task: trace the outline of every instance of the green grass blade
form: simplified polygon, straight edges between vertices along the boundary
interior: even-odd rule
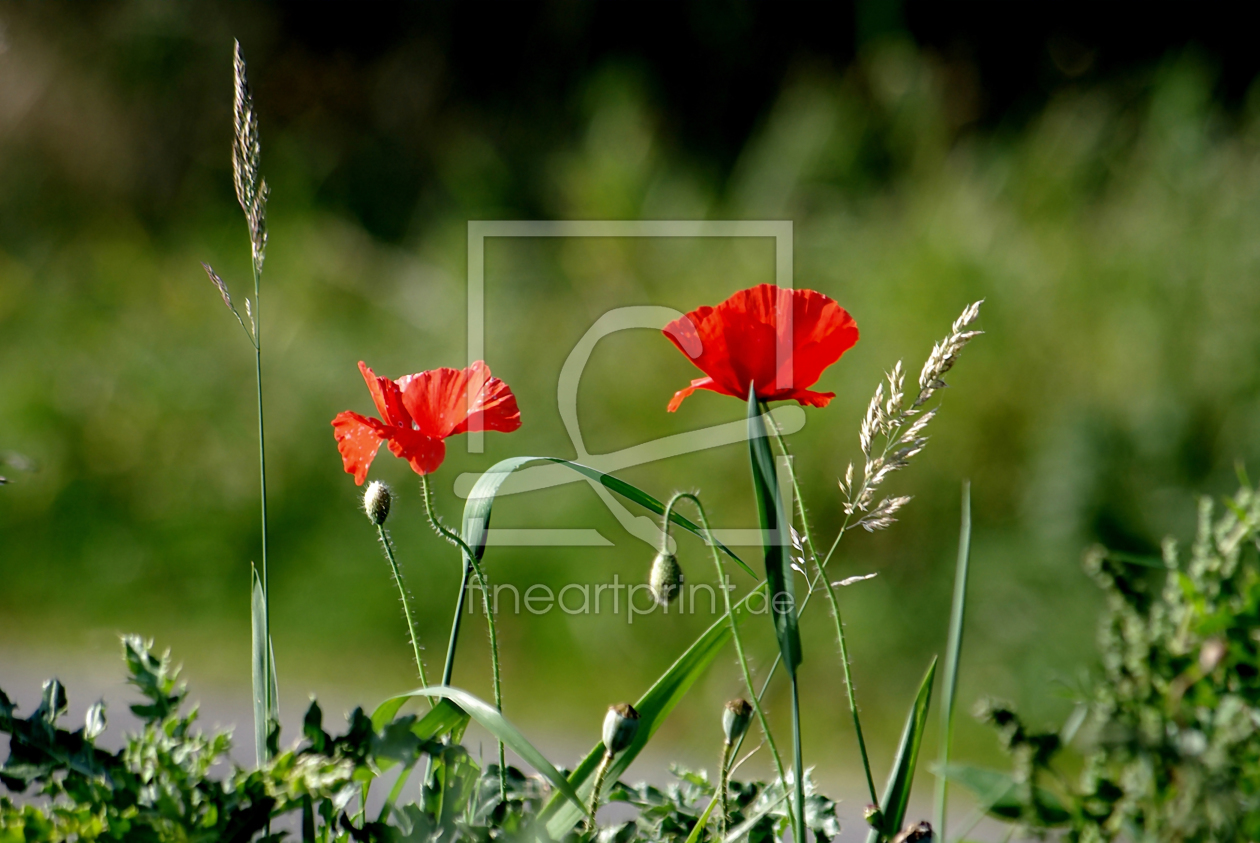
[[[479,561],[483,556],[491,512],[498,490],[513,472],[532,462],[547,461],[565,466],[577,473],[600,482],[606,488],[656,514],[664,515],[665,505],[659,500],[631,484],[599,470],[567,460],[553,457],[524,456],[502,460],[486,471],[473,486],[464,509],[462,532],[463,539],[476,554]],[[671,513],[671,522],[703,539],[703,532],[699,526],[675,511]],[[717,548],[738,564],[751,576],[757,578],[752,569],[732,551],[718,541]]]
[[[763,546],[767,582],[769,586],[770,610],[784,664],[790,675],[794,675],[801,661],[801,651],[790,557],[785,551],[790,523],[786,517],[774,467],[774,461],[762,413],[750,388],[747,419],[753,483],[762,530],[766,536]]]
[[[914,703],[908,714],[898,751],[886,786],[881,808],[883,816],[883,830],[872,829],[866,843],[878,843],[881,837],[891,838],[899,831],[904,821],[929,708],[937,661],[934,657],[923,679]]]
[[[962,493],[959,545],[949,628],[944,681],[944,697],[940,710],[940,745],[938,764],[942,769],[947,768],[952,737],[952,720],[956,695],[958,669],[962,643],[968,582],[971,532],[971,506],[969,481],[964,481]],[[948,781],[945,776],[938,776],[936,784],[934,806],[934,830],[939,840],[946,840],[945,824]]]
[[[608,772],[609,779],[615,781],[628,767],[642,750],[685,694],[712,663],[730,640],[731,627],[728,619],[724,613],[695,641],[634,705],[640,716],[639,726],[630,747],[615,758]],[[562,839],[585,815],[584,809],[555,795],[539,815],[546,824],[547,834],[554,840]],[[588,797],[593,787],[593,776],[604,752],[603,741],[598,741],[567,779],[584,797]],[[735,623],[742,623],[751,612],[749,607],[751,598],[758,595],[765,600],[765,586],[764,582],[731,608]]]
[[[707,824],[709,818],[716,805],[720,802],[720,793],[715,793],[707,807],[700,817],[685,841],[685,843],[698,843],[699,840]]]
[[[268,755],[267,742],[272,723],[277,722],[277,686],[273,656],[267,638],[267,606],[264,588],[256,567],[251,566],[252,686],[255,734],[256,762],[259,767],[266,763]]]
[[[450,732],[461,730],[469,718],[469,714],[447,699],[442,699],[437,704],[412,726],[411,731],[422,739],[430,740]],[[378,706],[371,716],[373,729],[379,732],[395,718],[399,710],[409,701],[414,698],[410,695],[404,695],[388,699]]]
[[[753,484],[763,536],[763,551],[771,615],[783,662],[788,672],[792,688],[792,714],[794,753],[794,797],[793,824],[797,843],[804,843],[804,783],[797,672],[802,656],[790,555],[786,548],[791,522],[787,515],[779,487],[765,422],[754,391],[750,385],[748,401],[748,437]]]
[[[389,705],[400,698],[405,699],[419,696],[444,698],[456,704],[474,719],[550,781],[557,790],[574,803],[579,811],[585,811],[582,800],[570,783],[523,734],[494,707],[469,692],[453,687],[438,686],[429,688],[418,689],[388,700],[384,705]]]

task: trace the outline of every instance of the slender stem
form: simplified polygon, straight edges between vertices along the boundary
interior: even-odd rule
[[[870,795],[873,804],[879,804],[857,706],[856,696],[851,675],[851,664],[839,604],[834,589],[825,576],[825,567],[847,526],[847,519],[829,553],[826,560],[819,562],[812,538],[796,473],[791,455],[777,425],[772,423],[771,427],[781,452],[786,458],[802,529],[802,536],[810,557],[815,564],[816,575],[810,583],[809,591],[800,609],[802,613],[818,582],[822,582],[825,587],[835,627],[835,632],[839,645],[848,702]]]
[[[719,587],[723,595],[726,614],[731,627],[732,639],[744,680],[761,728],[771,752],[777,774],[786,788],[786,778],[782,760],[760,700],[766,689],[763,685],[762,694],[755,693],[751,672],[734,616],[726,577],[703,505],[696,496],[689,493],[676,493],[666,508],[666,519],[676,501],[686,499],[696,507],[705,536],[706,543],[710,549],[718,577]],[[793,825],[797,823],[793,815]]]
[[[414,656],[422,688],[428,685],[420,650],[408,593],[400,568],[397,562],[390,538],[382,525],[377,525],[378,535],[399,590]]]
[[[956,696],[958,671],[963,635],[969,562],[971,524],[970,481],[964,481],[962,490],[959,545],[948,639],[948,649],[945,670],[944,698],[940,707],[941,725],[939,760],[940,774],[937,778],[935,794],[934,828],[937,836],[942,841],[946,839],[946,818],[948,782],[945,772],[948,766],[952,735],[952,720]]]
[[[454,663],[454,659],[469,582],[470,571],[475,572],[482,595],[483,610],[486,617],[490,643],[493,690],[496,709],[502,713],[501,674],[496,621],[489,597],[490,585],[476,555],[460,536],[443,525],[434,510],[426,474],[421,476],[421,487],[427,515],[431,526],[439,536],[461,549],[465,563],[451,633],[443,676],[443,685],[449,685]],[[500,798],[505,801],[507,788],[505,748],[502,741],[497,741],[499,768]]]
[[[731,741],[724,741],[721,761],[719,791],[720,801],[719,838],[725,838],[729,822],[729,796],[728,791],[730,770],[733,745]]]
[[[261,356],[260,269],[256,260],[252,261],[254,286],[253,343],[255,349],[257,406],[260,474],[261,528],[261,559],[264,612],[265,661],[264,706],[268,719],[267,730],[269,734],[278,718],[275,708],[276,702],[272,697],[272,684],[271,677],[275,674],[270,629],[268,545],[267,483],[265,453],[265,435]],[[264,757],[270,757],[269,749],[264,747]]]
[[[604,781],[613,759],[613,753],[606,750],[598,768],[590,801],[586,825],[588,831],[594,831],[596,827],[596,816],[600,803],[600,796]]]
[[[468,585],[472,572],[471,566],[465,563],[449,640],[443,672],[442,685],[450,686],[453,669],[456,646],[459,636]]]
[[[796,814],[799,819],[795,826],[796,838],[796,843],[805,843],[805,824],[803,767],[799,705],[799,696],[797,675],[793,673],[791,677],[792,709],[792,715],[794,746],[794,786],[796,810]]]

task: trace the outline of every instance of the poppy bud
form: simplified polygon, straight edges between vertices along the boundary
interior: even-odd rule
[[[725,706],[723,714],[722,723],[726,742],[732,745],[738,741],[745,733],[749,725],[753,711],[751,704],[745,699],[740,698],[728,702]]]
[[[662,551],[655,557],[651,570],[649,582],[649,587],[654,600],[661,606],[668,606],[677,596],[684,581],[684,576],[675,556],[666,551]]]
[[[628,748],[637,731],[640,715],[632,706],[626,703],[610,706],[604,722],[602,737],[608,754],[616,754]]]
[[[372,481],[365,492],[363,502],[364,509],[370,521],[378,527],[383,525],[389,515],[391,504],[391,493],[389,487],[379,481]]]

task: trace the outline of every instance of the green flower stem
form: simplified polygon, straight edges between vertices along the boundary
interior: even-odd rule
[[[476,555],[460,536],[443,525],[434,510],[426,474],[421,476],[421,487],[427,516],[431,526],[437,534],[462,550],[465,562],[443,673],[443,685],[450,686],[454,659],[469,582],[470,573],[475,572],[482,595],[483,609],[487,622],[491,653],[493,692],[496,710],[502,712],[501,674],[496,621],[491,606],[489,594],[489,583]],[[498,741],[500,798],[506,800],[507,785],[505,748],[502,741]]]
[[[399,589],[405,617],[421,684],[424,688],[428,685],[414,623],[414,618],[410,603],[409,595],[388,534],[382,525],[377,525],[378,536]]]
[[[596,828],[596,816],[600,803],[600,796],[606,776],[614,757],[612,752],[606,750],[597,770],[586,821],[586,828],[588,832],[593,832]]]
[[[689,493],[676,493],[667,504],[664,523],[669,524],[668,519],[673,507],[680,500],[688,500],[696,507],[705,536],[706,543],[710,548],[724,599],[726,615],[730,623],[733,641],[747,690],[751,698],[761,728],[771,752],[777,774],[786,788],[786,779],[782,760],[760,700],[765,691],[764,685],[761,694],[755,693],[751,672],[732,610],[729,591],[726,586],[726,577],[706,513],[698,497]],[[795,826],[796,820],[789,806],[789,813]]]
[[[728,788],[733,745],[732,742],[724,740],[720,770],[719,794],[720,800],[719,836],[721,840],[726,836],[730,817]]]
[[[816,575],[810,583],[806,598],[799,609],[802,614],[819,581],[824,584],[830,605],[841,657],[848,702],[872,803],[879,804],[861,724],[851,674],[851,664],[839,604],[833,587],[826,577],[825,567],[848,526],[849,516],[847,516],[826,558],[820,562],[814,546],[794,465],[791,455],[777,425],[772,422],[770,426],[781,453],[787,458],[787,465],[802,528],[802,536],[809,555],[815,564]]]

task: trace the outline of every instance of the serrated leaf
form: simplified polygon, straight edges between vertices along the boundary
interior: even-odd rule
[[[750,386],[748,402],[748,436],[753,482],[763,536],[763,550],[771,616],[783,661],[788,673],[794,676],[802,658],[790,555],[786,549],[790,525],[779,489],[766,427],[754,391]]]
[[[524,456],[502,460],[483,473],[474,485],[465,504],[462,526],[462,537],[480,561],[484,553],[492,508],[499,489],[512,473],[531,462],[546,461],[565,466],[577,473],[595,480],[610,490],[656,514],[663,515],[666,507],[662,502],[640,489],[612,475],[578,463],[556,457]],[[704,534],[700,527],[674,510],[670,517],[671,522],[702,538]],[[755,579],[757,574],[732,551],[720,542],[715,542],[718,549],[738,564]]]
[[[494,707],[469,692],[453,687],[438,686],[418,689],[390,699],[384,705],[388,705],[400,699],[404,702],[412,697],[436,697],[451,701],[474,719],[550,781],[558,791],[583,810],[581,799],[568,781],[519,730]],[[426,720],[440,710],[435,708],[426,715]]]
[[[909,711],[899,746],[880,806],[883,818],[883,836],[892,837],[901,829],[908,804],[930,702],[937,661],[934,657],[922,681],[914,703]],[[878,843],[881,836],[880,830],[872,829],[866,843]]]

